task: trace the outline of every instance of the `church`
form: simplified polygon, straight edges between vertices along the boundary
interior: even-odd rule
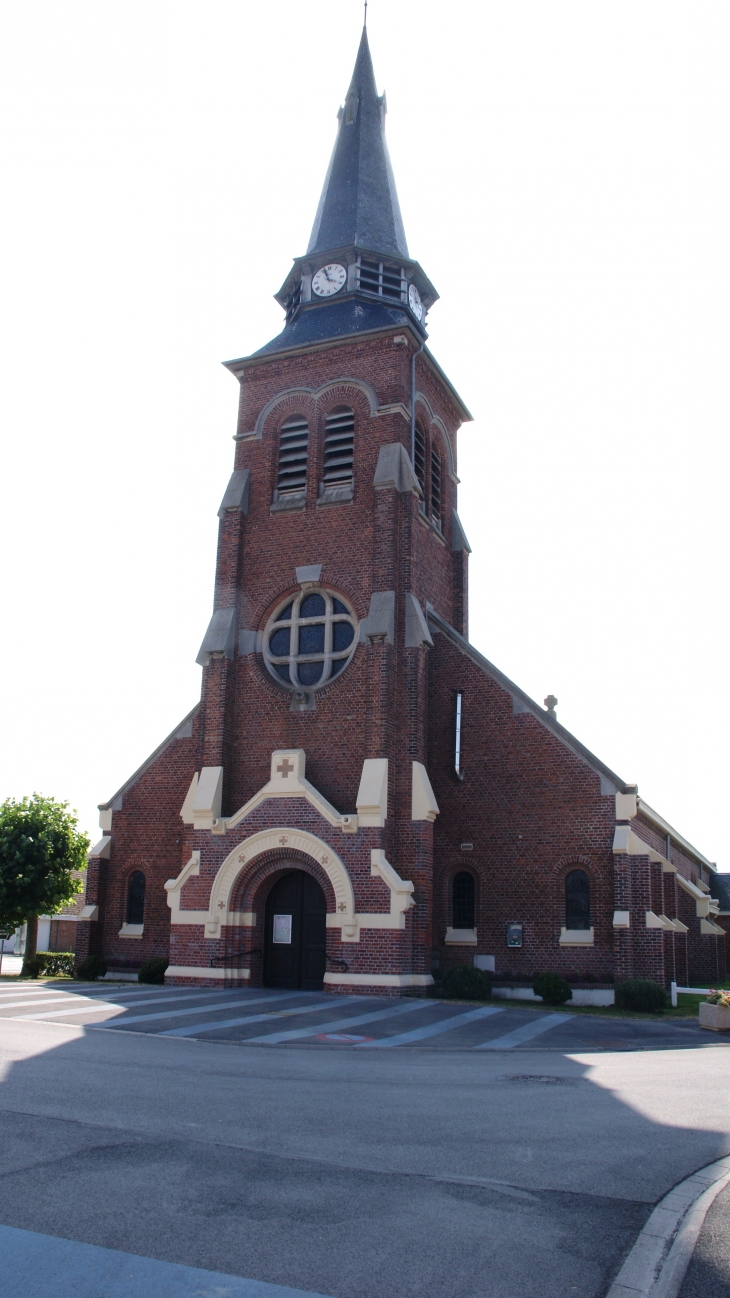
[[[385,138],[386,96],[379,97],[364,29],[306,254],[297,257],[276,296],[286,317],[281,333],[252,355],[226,363],[240,393],[233,468],[222,492],[212,614],[200,647],[202,698],[99,812],[102,836],[90,854],[85,903],[74,923],[77,955],[101,954],[113,971],[133,971],[153,955],[169,958],[166,983],[183,986],[266,986],[381,995],[426,994],[437,976],[453,964],[477,965],[508,981],[552,969],[585,984],[609,985],[630,977],[710,983],[725,978],[724,914],[730,907],[713,865],[556,719],[554,698],[537,704],[471,645],[468,636],[468,541],[458,513],[457,433],[470,412],[427,345],[426,320],[438,292],[408,248]]]

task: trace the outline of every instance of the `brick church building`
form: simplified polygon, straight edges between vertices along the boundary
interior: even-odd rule
[[[90,855],[85,904],[75,925],[78,953],[101,952],[113,970],[134,969],[151,956],[169,956],[168,983],[206,986],[259,985],[392,995],[430,987],[434,970],[471,963],[512,977],[549,969],[598,983],[642,975],[662,982],[715,981],[725,975],[725,939],[713,865],[557,721],[552,698],[539,706],[468,642],[468,543],[457,512],[457,432],[470,413],[427,346],[426,317],[438,294],[423,269],[409,254],[385,138],[386,97],[378,95],[364,31],[306,255],[297,257],[276,297],[286,314],[282,333],[251,356],[226,363],[241,391],[233,470],[222,495],[212,617],[201,644],[202,694],[186,718],[101,809],[102,837]]]

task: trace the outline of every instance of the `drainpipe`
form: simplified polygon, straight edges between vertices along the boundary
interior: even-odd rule
[[[415,381],[415,365],[417,356],[422,353],[425,347],[425,341],[423,341],[418,349],[413,352],[411,359],[411,418],[410,439],[411,445],[410,450],[412,467],[415,475],[415,399],[416,392]]]

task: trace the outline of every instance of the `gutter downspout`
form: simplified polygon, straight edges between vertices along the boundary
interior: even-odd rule
[[[410,453],[412,468],[416,477],[415,462],[415,396],[416,392],[415,379],[415,367],[416,359],[423,351],[425,347],[425,341],[423,341],[418,349],[413,352],[411,358],[411,416],[410,439]]]

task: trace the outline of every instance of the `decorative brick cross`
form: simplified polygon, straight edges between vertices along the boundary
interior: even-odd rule
[[[281,774],[283,778],[288,778],[288,775],[295,769],[294,764],[290,763],[288,758],[285,758],[276,768],[277,772]]]

